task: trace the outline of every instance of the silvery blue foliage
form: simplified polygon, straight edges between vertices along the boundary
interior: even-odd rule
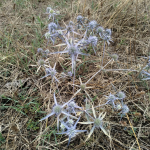
[[[86,132],[88,130],[77,130],[76,127],[78,122],[80,118],[79,116],[79,118],[74,125],[75,126],[70,126],[70,127],[65,123],[62,122],[65,127],[66,127],[67,131],[59,133],[56,134],[64,134],[68,135],[69,138],[68,145],[69,146],[71,139],[71,138],[75,137],[78,133],[82,132]]]
[[[97,46],[98,38],[95,36],[90,36],[88,39],[88,43],[91,44],[96,55],[95,47]]]
[[[50,33],[54,33],[57,28],[57,24],[53,22],[52,21],[49,25],[48,23],[48,29]]]

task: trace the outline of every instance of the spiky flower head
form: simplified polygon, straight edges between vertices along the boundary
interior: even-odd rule
[[[104,28],[100,26],[99,26],[96,31],[100,36],[102,39],[103,31],[104,33]]]
[[[74,24],[73,20],[72,22],[71,20],[69,23],[70,26],[73,26]]]
[[[111,56],[115,62],[116,61],[117,61],[119,56],[116,54],[112,54]]]
[[[42,51],[42,56],[43,58],[47,58],[48,53],[49,55],[49,50],[47,49],[44,51]]]
[[[63,32],[61,30],[57,30],[57,32],[59,35],[63,35]]]
[[[58,116],[62,111],[62,106],[60,105],[56,105],[53,107],[53,111],[56,116]]]
[[[66,134],[70,137],[75,137],[77,133],[74,127],[70,127],[68,130],[68,132]]]
[[[124,104],[122,107],[122,112],[121,110],[122,115],[124,115],[129,112],[129,107],[128,106]]]
[[[49,24],[48,25],[48,29],[50,33],[53,33],[57,28],[57,27],[56,23],[52,22]]]
[[[51,36],[50,32],[46,32],[45,34],[45,38],[48,39],[52,38],[51,37]]]
[[[124,99],[126,96],[124,92],[121,91],[117,93],[118,100],[119,99]]]
[[[69,24],[66,28],[68,34],[69,33],[74,31],[74,30],[73,26]]]
[[[65,36],[65,41],[67,46],[64,51],[55,52],[52,54],[61,53],[68,53],[70,55],[72,63],[72,73],[74,73],[76,64],[76,61],[79,54],[83,55],[87,55],[89,54],[82,53],[80,50],[81,41],[80,41],[77,43],[75,45],[73,39],[67,39]]]
[[[101,118],[97,118],[94,120],[94,124],[96,128],[100,128],[98,127],[102,126],[102,122]]]
[[[70,107],[75,107],[76,105],[74,101],[72,101],[67,105]]]
[[[46,74],[51,75],[51,77],[55,76],[56,74],[57,73],[55,69],[51,68],[46,68]]]
[[[45,52],[47,55],[49,53],[49,49],[46,49]]]
[[[114,95],[110,93],[110,95],[108,96],[106,96],[108,101],[113,101],[117,99]]]
[[[78,52],[78,48],[72,45],[72,47],[71,45],[68,49],[70,55],[74,55],[77,56]]]
[[[61,123],[60,126],[61,130],[64,131],[66,127],[65,127],[63,123]]]
[[[68,76],[72,77],[72,75],[73,75],[71,71],[69,71],[68,74]]]
[[[129,111],[129,107],[127,105],[123,104],[122,107],[122,109],[120,113],[119,113],[121,116],[120,120],[121,118],[122,120],[122,117],[126,115]]]
[[[53,18],[53,22],[54,20],[55,15],[57,15],[59,14],[59,11],[54,11],[51,7],[47,7],[46,12],[48,15],[49,13],[49,20],[52,16]]]
[[[51,7],[47,7],[46,9],[46,13],[48,13],[52,12],[52,8]]]
[[[103,113],[104,112],[100,113],[100,114],[98,118],[96,117],[96,113],[94,108],[92,105],[92,109],[94,117],[95,118],[91,117],[92,116],[88,114],[86,110],[86,113],[93,119],[92,123],[91,120],[90,122],[88,118],[88,122],[79,122],[82,124],[93,124],[93,126],[86,140],[84,141],[87,141],[90,137],[94,131],[95,128],[100,128],[104,133],[105,134],[110,137],[107,132],[103,126],[103,118],[105,117],[106,113],[107,112]]]
[[[111,36],[111,29],[106,29],[105,32],[105,36]]]
[[[68,117],[68,121],[66,123],[69,127],[73,125],[74,124],[74,120],[69,118]]]
[[[117,97],[110,93],[110,95],[105,97],[107,97],[107,103],[113,106],[114,109],[116,107],[114,102],[117,98]]]
[[[68,113],[67,113],[62,109],[72,100],[70,100],[66,103],[62,105],[58,105],[57,102],[55,95],[55,92],[54,94],[54,99],[55,105],[53,107],[52,112],[40,120],[40,121],[44,120],[53,115],[56,115],[58,120],[57,119],[58,123],[59,126],[59,118],[59,117],[61,113],[67,116],[73,117],[73,118],[77,119],[77,118],[73,116]],[[60,127],[58,126],[57,126],[58,129]]]
[[[40,59],[38,62],[39,67],[40,66],[43,66],[45,64],[45,60],[44,59]]]
[[[38,48],[37,51],[38,53],[42,53],[43,51],[43,49],[42,48]]]
[[[103,32],[103,36],[102,39],[107,42],[108,46],[110,43],[111,40],[112,42],[111,35],[111,29],[107,29]]]
[[[121,104],[117,104],[116,107],[116,109],[117,111],[122,109],[122,105]]]
[[[96,46],[98,41],[98,38],[95,36],[90,36],[88,39],[88,43],[93,44],[91,45]]]
[[[97,23],[97,21],[93,20],[94,21],[90,21],[88,25],[89,28],[93,30],[95,27],[96,29]]]
[[[86,87],[86,84],[81,84],[80,86],[81,90],[83,90],[84,91]]]
[[[78,17],[77,15],[77,21],[78,23],[82,23],[83,22],[83,18],[80,14]]]
[[[72,101],[68,103],[68,108],[67,109],[69,113],[75,113],[76,115],[76,108],[82,109],[82,107],[80,107],[73,101]]]
[[[69,146],[71,139],[72,138],[76,136],[79,132],[84,132],[87,130],[76,130],[76,126],[80,118],[79,116],[79,118],[74,125],[75,126],[68,127],[70,126],[67,126],[68,125],[64,123],[65,128],[66,127],[67,131],[66,132],[58,133],[56,134],[65,134],[69,136],[68,146]]]

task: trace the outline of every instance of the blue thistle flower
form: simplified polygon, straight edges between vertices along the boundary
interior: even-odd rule
[[[59,14],[59,11],[54,11],[51,7],[47,7],[46,12],[46,14],[49,14],[49,20],[52,16],[53,18],[53,22],[55,18],[56,17],[54,16]]]
[[[98,38],[95,36],[90,36],[88,39],[88,43],[91,44],[96,55],[95,47],[97,46]]]
[[[92,116],[87,113],[87,111],[85,111],[92,119],[94,121],[90,122],[91,121],[87,122],[79,122],[82,124],[93,124],[93,126],[86,140],[84,141],[87,141],[90,137],[94,131],[95,128],[100,128],[104,133],[106,135],[109,137],[110,137],[106,130],[104,129],[103,124],[103,118],[105,117],[106,113],[102,113],[104,112],[100,113],[99,117],[96,117],[96,114],[93,106],[92,105],[92,109],[94,117],[94,119]]]
[[[93,20],[94,21],[90,21],[88,25],[88,28],[92,30],[92,32],[94,28],[95,29],[97,25],[97,21]]]
[[[57,24],[53,22],[52,21],[49,25],[48,23],[48,29],[50,33],[54,33],[57,28]]]
[[[120,121],[122,118],[122,117],[126,115],[129,111],[129,107],[127,105],[123,104],[121,110],[121,112],[119,113],[121,116]]]
[[[96,30],[96,31],[102,39],[103,36],[104,30],[104,28],[100,26],[99,26]]]
[[[112,54],[111,56],[115,62],[116,61],[117,61],[119,57],[117,54]]]
[[[110,93],[109,96],[105,96],[107,97],[107,104],[111,104],[114,109],[115,107],[115,103],[114,102],[117,98],[117,97]]]
[[[43,51],[43,49],[42,48],[38,48],[37,51],[37,53],[42,53]]]
[[[122,100],[123,99],[126,97],[125,93],[121,91],[117,93],[117,98]]]
[[[56,77],[56,73],[57,73],[55,69],[56,65],[56,62],[53,68],[49,67],[50,68],[45,68],[46,75],[45,76],[40,79],[42,79],[46,77],[51,76],[52,78],[52,82],[54,78],[57,82],[59,82],[57,78]]]
[[[44,52],[44,50],[40,53],[42,53],[42,57],[44,58],[48,58],[47,57],[49,53],[49,50],[48,49],[46,50]]]
[[[78,17],[77,15],[77,22],[79,23],[83,23],[83,18],[80,14]]]
[[[76,115],[76,109],[75,111],[76,108],[81,109],[83,108],[78,106],[77,105],[74,101],[70,101],[72,102],[68,103],[68,108],[67,109],[69,113],[75,113]]]
[[[73,127],[74,121],[74,120],[69,118],[68,116],[67,119],[67,123],[66,121],[67,126],[71,127],[72,125]]]
[[[57,130],[59,130],[59,118],[60,114],[64,114],[64,115],[72,117],[76,119],[77,119],[77,118],[71,115],[62,109],[72,100],[70,100],[66,103],[62,105],[59,105],[57,102],[55,95],[55,92],[54,94],[54,100],[55,104],[52,110],[53,111],[44,117],[45,118],[40,119],[40,121],[42,121],[48,118],[53,115],[55,115],[57,118]]]
[[[79,43],[74,44],[74,41],[73,43],[72,38],[70,44],[67,38],[65,38],[67,46],[67,49],[66,47],[64,51],[63,51],[51,53],[52,54],[62,53],[60,54],[64,53],[68,53],[70,55],[72,62],[72,72],[73,74],[75,69],[76,63],[76,61],[79,54],[82,55],[89,55],[84,53],[83,54],[80,50],[80,49],[79,45],[81,44],[81,41],[77,42]]]
[[[88,130],[77,130],[76,127],[78,122],[80,118],[79,116],[79,118],[74,125],[75,126],[70,126],[72,127],[66,126],[68,125],[64,123],[62,124],[66,127],[67,131],[59,133],[56,134],[64,134],[68,135],[69,138],[68,145],[69,146],[71,139],[71,138],[75,137],[78,133],[82,132],[86,132]]]
[[[102,39],[107,42],[108,46],[110,43],[111,40],[112,42],[111,35],[111,29],[107,29],[103,32],[103,36]]]

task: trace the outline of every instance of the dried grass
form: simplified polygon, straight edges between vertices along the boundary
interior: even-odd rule
[[[6,108],[0,109],[1,118],[0,119],[0,131],[5,139],[4,143],[0,143],[1,149],[17,150],[28,149],[66,149],[67,137],[57,137],[57,145],[55,142],[55,136],[53,132],[55,130],[56,122],[54,118],[50,118],[47,123],[48,127],[42,122],[37,124],[38,129],[34,130],[26,129],[30,119],[36,122],[44,115],[35,113],[39,110],[32,110],[33,104],[27,110],[24,106],[29,103],[35,98],[38,98],[37,103],[40,103],[40,109],[49,112],[53,104],[53,95],[49,93],[49,78],[42,82],[38,79],[44,74],[41,70],[38,75],[32,65],[36,65],[39,56],[35,53],[38,47],[49,48],[52,52],[58,49],[51,46],[46,46],[46,40],[42,37],[47,29],[47,16],[43,13],[48,5],[53,6],[61,11],[63,21],[75,20],[77,15],[82,14],[89,19],[97,20],[100,25],[112,29],[112,37],[114,42],[106,49],[106,53],[117,53],[119,56],[119,62],[108,65],[105,69],[118,68],[118,64],[122,68],[136,70],[144,66],[144,59],[140,56],[146,56],[150,55],[150,24],[149,20],[150,12],[150,2],[147,0],[128,0],[124,1],[112,0],[102,0],[98,2],[96,0],[60,1],[41,1],[27,0],[16,5],[13,0],[7,0],[2,2],[0,13],[1,22],[0,23],[0,35],[1,47],[0,58],[1,56],[0,65],[1,73],[0,77],[1,85],[0,94],[6,97],[0,97],[0,105],[5,104]],[[107,121],[107,128],[110,132],[112,138],[111,142],[102,132],[98,130],[94,132],[89,141],[85,144],[83,141],[87,135],[81,135],[74,139],[70,147],[77,149],[131,149],[150,149],[150,130],[149,126],[150,120],[150,111],[149,88],[147,88],[150,84],[144,85],[137,76],[136,72],[131,75],[129,73],[120,71],[101,73],[87,85],[95,88],[87,90],[90,96],[95,97],[94,104],[96,106],[105,102],[105,95],[116,92],[112,85],[118,90],[123,90],[127,96],[124,103],[128,104],[131,112],[129,118],[124,117],[122,121],[118,122],[120,118],[116,114],[109,106],[96,109],[98,112],[107,111],[106,123]],[[99,70],[100,62],[100,57],[93,56],[84,60],[86,61],[94,60],[96,62],[86,63],[84,67],[80,67],[77,75],[83,75],[82,82],[85,83],[93,74]],[[61,95],[60,103],[68,101],[72,95],[72,82],[68,80],[63,80],[58,85]],[[59,62],[64,60],[57,56],[50,56],[52,66],[55,59],[58,63],[57,70],[63,69]],[[76,97],[76,101],[80,106],[84,106],[84,98],[83,93],[79,93]],[[48,133],[53,133],[49,142],[44,136]],[[102,46],[99,45],[98,56],[102,55]],[[103,64],[107,64],[109,56],[107,54]],[[44,24],[42,29],[41,24],[37,17],[41,18],[41,22]],[[12,107],[21,106],[21,109],[17,110]],[[75,82],[78,86],[80,81],[76,78]],[[25,82],[21,85],[16,81],[23,81]],[[65,61],[68,67],[70,62]],[[78,61],[77,69],[81,63]],[[15,81],[18,85],[13,87]],[[81,125],[81,130],[86,128]],[[87,66],[88,68],[87,74],[85,72]],[[57,88],[53,85],[52,89]],[[61,7],[63,2],[65,6]],[[131,124],[127,122],[130,120]],[[89,125],[87,129],[91,128]],[[75,88],[75,91],[79,89]],[[38,33],[40,38],[38,38]]]

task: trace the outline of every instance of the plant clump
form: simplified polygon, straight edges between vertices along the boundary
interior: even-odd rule
[[[69,25],[65,25],[65,27],[61,27],[56,20],[56,11],[48,7],[46,12],[49,14],[49,20],[53,16],[52,22],[48,24],[48,32],[45,33],[46,40],[51,40],[54,46],[56,39],[60,39],[62,43],[57,46],[65,47],[63,50],[55,52],[45,51],[40,47],[37,51],[47,58],[58,53],[61,58],[66,52],[71,60],[71,70],[61,73],[61,77],[59,79],[63,78],[63,81],[67,76],[71,77],[73,76],[73,98],[81,91],[85,93],[90,100],[93,101],[88,92],[87,89],[93,88],[95,87],[87,87],[86,85],[100,72],[105,70],[104,68],[110,63],[114,61],[118,61],[118,54],[114,54],[108,55],[112,57],[103,67],[103,63],[105,51],[105,46],[110,44],[110,41],[112,41],[111,34],[112,34],[111,29],[105,29],[101,26],[95,20],[91,21],[80,15],[76,19],[75,23],[70,20]],[[72,98],[69,101],[62,105],[59,105],[56,100],[55,93],[54,94],[54,100],[55,104],[53,108],[52,107],[52,112],[44,117],[39,121],[42,121],[53,115],[57,116],[57,126],[58,134],[65,134],[69,136],[68,146],[71,140],[71,139],[81,132],[85,132],[87,130],[80,130],[76,129],[78,124],[92,124],[93,126],[86,140],[87,141],[93,133],[95,128],[97,129],[101,129],[107,137],[111,138],[109,133],[104,126],[103,120],[106,115],[106,112],[101,112],[99,116],[100,117],[96,117],[96,112],[92,104],[87,104],[87,99],[86,101],[85,108],[78,106]],[[79,57],[90,56],[88,52],[89,45],[90,47],[91,45],[94,52],[96,56],[98,51],[98,46],[99,40],[103,45],[103,54],[101,58],[102,63],[100,69],[86,82],[84,84],[79,76],[80,85],[74,84],[76,76],[76,65]],[[109,94],[106,98],[107,102],[99,106],[95,106],[95,108],[103,106],[111,105],[114,110],[120,111],[121,118],[129,112],[129,107],[122,101],[127,97],[123,91],[120,91],[116,94]],[[60,95],[58,85],[58,81],[57,77],[58,72],[56,70],[56,61],[53,69],[49,63],[49,67],[46,67],[44,58],[37,63],[44,67],[46,74],[42,79],[46,77],[51,76],[53,83],[53,78],[56,85],[58,94]],[[84,113],[87,119],[87,122],[79,122],[80,118]],[[81,88],[74,94],[74,86]],[[59,119],[61,115],[64,119]],[[78,119],[76,122],[72,119]],[[60,126],[61,132],[58,131]],[[93,116],[91,115],[93,111]],[[61,123],[59,127],[59,122]],[[96,51],[97,48],[97,53]]]

